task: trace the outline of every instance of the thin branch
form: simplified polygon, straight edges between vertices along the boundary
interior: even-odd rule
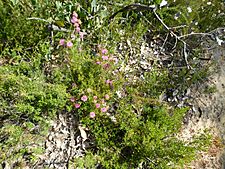
[[[177,29],[187,27],[187,25],[181,25],[179,26],[169,28],[174,30],[175,29]]]
[[[208,36],[212,36],[212,34],[208,33],[197,33],[191,32],[193,33],[182,35],[183,36],[179,36],[179,38],[182,38],[194,35],[199,35]]]
[[[168,32],[164,41],[160,51],[162,51],[168,39],[169,34]]]
[[[171,29],[172,28],[169,28],[159,16],[156,12],[156,9],[153,9],[153,12],[156,17],[167,30],[172,34],[175,38],[183,43],[183,47],[184,57],[186,64],[189,70],[191,68],[190,64],[188,62],[187,56],[188,58],[187,49],[187,43],[174,33]]]
[[[175,38],[175,43],[172,49],[175,49],[177,45],[177,38]]]

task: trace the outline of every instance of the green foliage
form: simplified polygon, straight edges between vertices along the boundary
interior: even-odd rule
[[[27,153],[33,161],[37,160],[35,155],[43,152],[41,145],[47,135],[49,119],[55,119],[56,113],[64,110],[76,116],[81,124],[89,129],[94,146],[88,150],[85,157],[71,161],[69,165],[84,168],[92,168],[96,167],[111,168],[136,168],[140,166],[147,168],[173,168],[184,165],[194,158],[196,149],[201,149],[211,139],[206,135],[196,137],[193,142],[184,142],[175,136],[180,131],[183,117],[188,108],[177,109],[169,106],[166,102],[162,102],[159,97],[170,89],[182,91],[207,76],[207,71],[202,69],[194,72],[186,68],[170,70],[164,69],[145,72],[142,79],[132,82],[126,79],[124,73],[119,71],[120,63],[118,56],[113,56],[118,43],[132,39],[131,46],[139,48],[138,43],[149,29],[153,38],[160,36],[165,37],[168,30],[161,24],[151,11],[124,11],[120,13],[109,23],[110,16],[125,6],[134,3],[142,3],[147,5],[158,4],[162,1],[155,1],[151,3],[147,1],[104,1],[89,0],[80,2],[76,1],[44,1],[40,0],[4,1],[0,0],[0,41],[0,133],[0,162],[7,160],[12,162],[16,159],[20,159]],[[168,2],[168,6],[155,10],[158,14],[169,27],[184,25],[186,26],[176,30],[177,35],[183,35],[192,31],[209,31],[224,24],[221,16],[215,16],[215,9],[222,10],[225,5],[218,0],[213,1],[211,7],[201,1],[193,1],[184,1]],[[75,29],[71,22],[71,16],[74,10],[79,15],[81,31],[87,33],[82,40],[79,33],[74,33]],[[52,24],[59,26],[59,31],[49,29]],[[39,147],[29,147],[33,142],[40,143]],[[174,15],[181,12],[179,19],[174,19]],[[60,39],[64,39],[66,44],[59,44]],[[191,7],[193,12],[188,12],[187,5]],[[67,42],[73,42],[72,46],[68,48]],[[173,55],[180,59],[180,52]],[[193,67],[197,70],[198,65],[193,63]],[[200,54],[196,52],[189,59]],[[62,27],[70,32],[62,32]],[[101,52],[107,48],[108,52]],[[179,50],[182,45],[178,44]]]
[[[3,67],[0,68],[1,74],[0,78],[1,80],[0,86],[1,93],[1,102],[4,106],[1,109],[1,117],[9,116],[13,119],[21,118],[25,113],[27,117],[31,117],[31,119],[35,121],[36,118],[38,122],[38,117],[42,114],[43,116],[47,115],[51,115],[50,113],[55,114],[58,108],[62,108],[65,104],[66,100],[66,90],[65,86],[54,84],[56,85],[45,83],[43,77],[29,78],[25,76],[21,75],[19,76],[9,71]]]

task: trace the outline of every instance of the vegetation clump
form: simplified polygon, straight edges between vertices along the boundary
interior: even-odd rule
[[[201,55],[202,50],[197,44],[201,36],[214,36],[213,31],[223,23],[221,10],[225,7],[223,1],[213,0],[211,6],[204,1],[188,1],[188,6],[182,1],[134,1],[126,1],[122,4],[118,1],[113,1],[114,5],[109,1],[90,1],[80,2],[75,0],[71,1],[41,1],[37,0],[31,1],[0,0],[0,26],[0,116],[0,163],[7,162],[12,163],[16,161],[22,166],[26,159],[33,165],[38,160],[37,156],[44,152],[43,143],[47,135],[51,120],[55,118],[59,112],[65,112],[75,116],[81,126],[87,128],[90,133],[89,142],[93,145],[86,149],[86,155],[81,158],[72,158],[68,160],[68,166],[84,168],[176,168],[188,163],[194,159],[196,150],[204,149],[209,144],[210,138],[207,133],[198,137],[192,142],[184,142],[175,135],[180,132],[184,116],[189,108],[185,107],[178,108],[161,97],[165,94],[168,98],[173,96],[176,89],[180,95],[193,84],[198,82],[207,76],[207,68],[200,68],[201,62],[197,61]],[[128,50],[137,48],[135,55],[140,56],[139,42],[144,40],[149,44],[153,43],[152,54],[144,57],[152,57],[151,69],[137,72],[127,68],[130,57],[133,53]],[[119,55],[119,44],[125,41],[127,45],[124,56]],[[160,54],[168,58],[165,63],[158,59]],[[215,12],[221,13],[221,16],[214,16]],[[222,37],[216,34],[217,40]],[[221,19],[221,24],[215,21]],[[133,39],[137,41],[129,41]]]

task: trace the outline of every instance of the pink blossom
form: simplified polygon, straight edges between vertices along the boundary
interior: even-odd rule
[[[70,48],[73,46],[73,43],[70,41],[67,42],[67,47]]]
[[[65,39],[60,39],[59,44],[59,45],[64,46],[65,44]]]
[[[118,59],[116,58],[114,58],[115,65],[116,64],[118,63]]]
[[[108,56],[104,56],[103,54],[102,59],[104,60],[108,60]]]
[[[78,15],[74,10],[72,15],[74,15],[72,16],[78,18]]]
[[[90,112],[90,118],[94,118],[96,116],[94,112]]]
[[[95,104],[96,108],[100,108],[100,104],[98,103]]]
[[[105,96],[106,101],[107,100],[111,99],[110,98],[110,97],[107,93]]]
[[[86,102],[88,98],[86,95],[83,95],[81,98],[82,101]]]
[[[99,61],[97,61],[96,64],[98,64],[98,65],[102,63]]]
[[[114,82],[111,80],[107,79],[106,82],[106,84],[112,84]]]
[[[78,108],[76,109],[80,108],[80,104],[79,103],[75,103],[77,104],[74,104],[75,108]]]
[[[101,51],[103,55],[108,53],[108,50],[106,49],[102,49]]]
[[[74,102],[76,99],[73,97],[71,97],[70,100],[72,102]]]
[[[79,27],[79,23],[75,22],[74,25],[74,27]]]
[[[76,27],[76,32],[79,33],[80,31],[80,27]]]
[[[78,21],[77,17],[73,16],[71,19],[71,23],[75,24],[75,23],[79,22]]]
[[[101,112],[106,112],[107,110],[106,106],[105,108],[104,106],[102,109],[101,107]]]
[[[111,66],[107,63],[103,65],[103,68],[106,69],[110,67]]]
[[[97,96],[93,96],[93,99],[96,100],[97,100],[98,97]]]

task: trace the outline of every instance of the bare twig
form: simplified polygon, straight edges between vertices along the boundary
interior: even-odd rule
[[[207,33],[197,33],[191,32],[193,33],[182,35],[183,36],[179,36],[179,38],[182,38],[194,35],[200,35],[203,36],[201,35],[206,36],[211,36],[213,34]]]
[[[172,35],[179,41],[181,41],[183,44],[183,49],[184,57],[186,64],[189,70],[190,68],[191,70],[191,67],[189,63],[188,64],[188,60],[187,57],[188,59],[187,48],[187,43],[174,33],[171,29],[172,28],[169,28],[159,16],[156,12],[156,9],[153,9],[153,12],[156,17],[161,23],[171,34]]]
[[[177,38],[175,38],[175,43],[172,49],[175,49],[177,44]]]
[[[169,33],[167,33],[166,37],[161,48],[161,52],[162,51],[168,39]]]
[[[169,28],[174,30],[175,29],[177,29],[187,27],[187,25],[181,25],[179,26]]]

